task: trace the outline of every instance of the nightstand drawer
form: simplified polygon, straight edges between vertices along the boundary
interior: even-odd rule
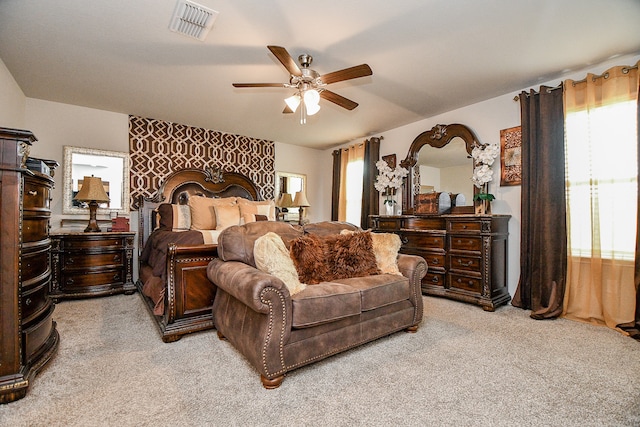
[[[90,254],[84,253],[64,254],[62,257],[62,261],[63,269],[86,269],[90,267],[117,266],[122,266],[125,258],[124,254],[121,252],[115,252],[111,253]]]
[[[450,236],[450,250],[476,251],[481,251],[481,237],[467,236]]]
[[[124,247],[124,239],[117,236],[111,237],[96,238],[87,237],[86,239],[64,239],[61,243],[60,249],[67,251],[77,250],[96,249],[101,250],[107,248],[120,248]]]
[[[92,273],[78,274],[62,274],[60,286],[63,290],[68,291],[74,289],[81,289],[89,287],[111,284],[122,284],[124,280],[124,275],[122,270],[112,270],[108,271],[104,271]]]

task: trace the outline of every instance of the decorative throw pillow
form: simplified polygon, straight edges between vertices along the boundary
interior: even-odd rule
[[[373,251],[376,259],[377,265],[381,272],[387,274],[391,274],[402,275],[398,267],[397,260],[398,254],[401,247],[401,241],[399,235],[392,233],[371,233]]]
[[[219,198],[210,198],[202,196],[191,196],[189,199],[189,206],[191,214],[191,229],[202,230],[213,230],[217,229],[216,218],[214,208],[216,206],[231,206],[236,205],[237,197]]]
[[[163,229],[178,231],[190,229],[191,223],[191,213],[188,205],[170,204],[166,203],[160,205],[158,208],[158,213],[160,217],[159,222],[159,227]]]
[[[228,206],[224,205],[214,206],[216,225],[216,230],[223,230],[228,227],[240,224],[240,211],[237,205]]]
[[[338,234],[325,236],[319,236],[311,234],[302,236],[292,241],[290,252],[300,280],[308,284],[313,284],[340,279],[380,274],[373,251],[371,232],[365,232],[349,235]]]
[[[254,256],[256,267],[260,270],[279,278],[286,286],[292,296],[306,288],[306,284],[300,282],[296,269],[283,241],[279,235],[273,232],[269,232],[257,239],[254,244]]]
[[[237,202],[240,207],[242,216],[246,214],[253,214],[266,215],[271,221],[275,221],[275,205],[274,201],[270,200],[260,201],[254,201],[241,198],[237,198]]]
[[[376,259],[377,266],[383,274],[391,274],[402,275],[398,268],[397,259],[401,245],[401,241],[399,236],[393,233],[371,233],[373,251]],[[350,235],[356,233],[351,230],[342,230],[341,235]]]

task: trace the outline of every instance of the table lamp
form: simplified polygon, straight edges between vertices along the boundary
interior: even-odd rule
[[[101,178],[92,176],[90,177],[85,176],[83,182],[82,187],[74,198],[74,200],[88,202],[90,215],[90,219],[87,228],[83,231],[88,232],[100,232],[101,230],[97,223],[96,214],[99,203],[109,202],[109,198],[105,191]]]
[[[300,191],[296,192],[293,204],[294,207],[299,207],[299,225],[303,225],[306,223],[305,214],[305,207],[309,207],[310,205],[308,201],[304,192]]]

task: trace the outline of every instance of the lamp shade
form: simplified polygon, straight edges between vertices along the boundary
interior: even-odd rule
[[[281,198],[279,199],[278,203],[278,207],[283,208],[293,207],[293,202],[292,197],[290,193],[283,193]]]
[[[298,207],[309,207],[310,205],[308,201],[304,192],[300,191],[298,193],[297,191],[294,199],[293,206]]]
[[[83,182],[82,186],[80,190],[77,194],[74,199],[80,201],[85,201],[108,202],[109,198],[105,191],[101,178],[92,176],[90,177],[85,176]]]

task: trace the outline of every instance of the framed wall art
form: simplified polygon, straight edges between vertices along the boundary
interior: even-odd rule
[[[521,147],[522,143],[521,126],[500,130],[501,152],[501,179],[500,186],[506,186],[521,185],[522,168],[521,159]]]

